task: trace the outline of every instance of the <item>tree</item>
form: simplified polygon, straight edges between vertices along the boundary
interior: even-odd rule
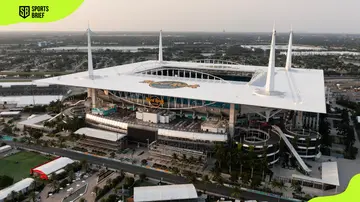
[[[83,159],[85,160],[83,160],[80,162],[81,168],[84,172],[87,172],[89,169],[89,165],[87,161],[88,160]]]
[[[83,198],[80,198],[79,202],[85,202],[87,201]]]
[[[259,187],[261,184],[261,178],[257,176],[254,176],[251,180],[251,186],[250,184],[251,188],[255,189]]]
[[[243,184],[244,185],[248,185],[250,181],[250,176],[247,172],[243,172],[241,175],[241,181]]]
[[[144,181],[146,178],[146,174],[145,173],[141,173],[139,176],[141,181]]]
[[[230,181],[235,183],[238,182],[239,177],[239,173],[235,171],[232,171],[230,174]]]
[[[93,189],[93,191],[97,196],[98,194],[98,193],[100,190],[101,189],[97,186],[96,185]]]
[[[176,153],[173,153],[172,156],[172,160],[174,161],[178,160],[178,157]]]
[[[0,190],[13,184],[14,180],[13,178],[5,175],[1,175],[0,178]]]
[[[16,201],[17,196],[18,198],[18,193],[16,191],[12,191],[11,193],[11,197],[13,201]]]
[[[240,188],[236,186],[237,187],[234,187],[232,191],[231,196],[237,199],[240,199],[241,193],[241,189]]]
[[[69,180],[71,181],[75,179],[75,174],[73,170],[70,170],[68,174]]]
[[[182,158],[183,162],[187,162],[187,158],[186,154],[183,154]]]
[[[205,185],[205,190],[203,191],[206,191],[207,184],[210,182],[209,176],[207,175],[203,175],[202,178],[202,180]]]
[[[147,160],[146,159],[142,159],[141,162],[141,163],[143,166],[147,165]]]
[[[35,202],[36,200],[36,195],[34,191],[32,191],[29,196],[29,198],[30,198],[32,202]]]
[[[115,158],[115,153],[113,152],[111,152],[110,155],[111,158]]]

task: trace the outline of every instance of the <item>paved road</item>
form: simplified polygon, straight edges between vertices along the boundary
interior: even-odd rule
[[[121,169],[126,172],[137,174],[145,173],[149,177],[157,179],[163,178],[163,181],[178,184],[189,183],[186,179],[182,177],[146,168],[114,161],[97,157],[87,155],[57,148],[53,148],[43,147],[33,145],[21,144],[23,143],[6,142],[9,144],[31,149],[47,153],[51,153],[56,155],[69,157],[77,160],[81,160],[86,159],[90,163],[102,165],[115,169]],[[232,190],[231,188],[220,186],[213,184],[205,184],[201,182],[195,183],[196,189],[205,190],[208,192],[215,193],[221,195],[227,196],[231,196]],[[241,196],[246,199],[251,199],[260,201],[277,202],[286,202],[289,200],[275,198],[249,192],[243,192]]]

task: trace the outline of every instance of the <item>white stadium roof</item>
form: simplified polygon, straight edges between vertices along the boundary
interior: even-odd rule
[[[127,135],[123,134],[107,131],[92,128],[84,127],[79,129],[74,133],[81,135],[84,134],[85,136],[95,138],[102,139],[110,141],[116,141],[121,139]]]
[[[162,201],[178,200],[187,199],[193,199],[198,198],[198,196],[195,188],[193,184],[183,184],[181,185],[171,185],[157,186],[135,187],[134,190],[134,202],[141,202]]]
[[[202,133],[196,132],[180,131],[164,129],[158,129],[158,135],[163,136],[178,138],[183,138],[193,140],[197,140],[215,142],[226,142],[227,140],[227,135],[225,134],[220,134]]]
[[[1,190],[0,191],[0,201],[1,201],[8,197],[7,196],[11,194],[12,191],[19,192],[29,187],[34,180],[35,179],[30,178],[26,178],[8,187]]]
[[[323,70],[291,68],[292,31],[290,36],[288,54],[285,67],[275,67],[275,47],[276,31],[273,29],[272,42],[270,52],[269,67],[216,63],[210,63],[204,60],[204,63],[192,62],[163,61],[162,54],[162,42],[160,33],[159,46],[159,60],[154,60],[93,70],[90,42],[90,33],[88,37],[88,54],[90,59],[88,62],[88,71],[38,80],[33,82],[64,85],[135,93],[201,100],[248,105],[262,107],[303,111],[322,113],[326,113],[324,82]],[[178,76],[169,76],[146,74],[145,72],[161,68],[176,68],[202,74],[206,70],[216,70],[228,72],[254,72],[251,82],[241,82],[225,81],[220,79],[199,78],[189,78]],[[183,82],[189,85],[198,85],[197,89],[188,87],[167,89],[165,88],[155,88],[144,82],[145,80],[156,82],[164,81],[179,82]]]
[[[61,157],[57,159],[56,159],[38,167],[33,169],[35,171],[39,171],[47,175],[48,175],[61,169],[65,167],[69,164],[71,164],[75,162],[71,159],[66,157]]]

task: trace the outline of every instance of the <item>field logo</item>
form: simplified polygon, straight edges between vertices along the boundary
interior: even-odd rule
[[[187,87],[195,89],[196,88],[200,87],[201,86],[197,84],[191,85],[190,85],[184,82],[172,81],[161,81],[157,82],[150,80],[146,80],[139,83],[145,83],[149,84],[150,87],[164,89],[171,89],[182,88]]]
[[[160,97],[154,96],[149,96],[151,97],[146,97],[146,101],[150,103],[151,105],[155,107],[160,107],[158,106],[164,105],[164,100],[159,98]]]
[[[19,16],[25,19],[30,16],[30,6],[19,6]]]

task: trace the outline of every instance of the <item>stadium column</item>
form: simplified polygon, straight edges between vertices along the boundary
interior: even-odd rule
[[[299,111],[297,113],[296,121],[297,119],[296,123],[296,127],[301,128],[303,127],[303,112]]]
[[[92,104],[92,108],[96,108],[96,95],[94,87],[93,89],[92,87],[91,92]]]
[[[91,88],[88,88],[87,91],[87,97],[90,98],[91,96]]]
[[[235,104],[230,104],[229,122],[229,132],[231,139],[234,136],[235,130],[236,115],[235,110]]]

